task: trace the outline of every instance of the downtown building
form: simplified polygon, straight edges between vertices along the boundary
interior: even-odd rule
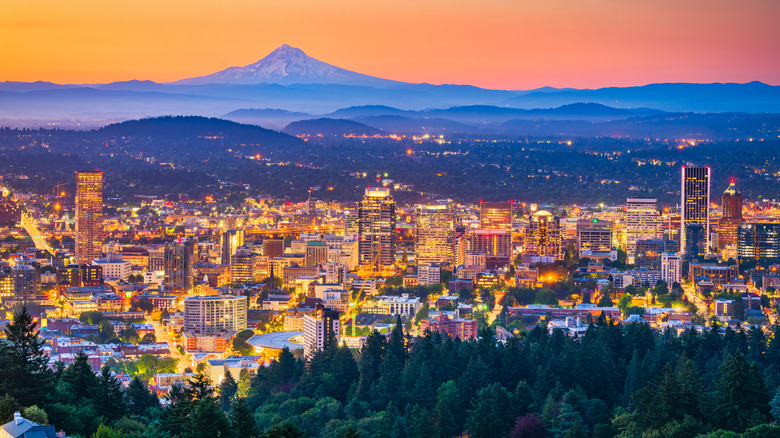
[[[418,205],[415,210],[416,215],[415,222],[415,260],[417,264],[441,263],[448,263],[452,265],[455,261],[455,239],[454,235],[455,227],[455,219],[453,210],[450,205]]]
[[[763,260],[780,261],[780,223],[742,223],[738,225],[737,234],[737,262],[741,262],[749,260]]]
[[[164,269],[165,275],[164,286],[166,293],[185,294],[192,290],[194,286],[195,270],[195,263],[197,260],[197,241],[192,239],[188,239],[167,243],[164,248]]]
[[[576,225],[577,233],[577,249],[580,258],[586,257],[596,259],[612,258],[613,224],[611,221],[595,219],[588,219],[578,220]]]
[[[102,255],[103,231],[103,172],[97,171],[76,171],[75,176],[76,191],[75,198],[75,253],[76,263],[90,263]]]
[[[637,251],[636,245],[638,241],[643,240],[660,238],[660,218],[657,203],[657,199],[647,198],[628,198],[627,201],[625,218],[626,228],[626,250],[628,262],[630,264],[634,263]]]
[[[339,312],[325,307],[320,303],[311,314],[304,314],[303,319],[304,347],[304,359],[308,361],[318,352],[327,349],[329,346],[338,344],[340,337],[340,327]]]
[[[681,283],[682,275],[682,260],[679,254],[675,252],[665,252],[661,254],[661,280],[666,282],[670,289],[674,282]]]
[[[681,207],[680,248],[685,252],[686,258],[698,256],[687,252],[690,250],[703,254],[708,253],[710,229],[709,224],[710,188],[711,168],[707,167],[692,167],[682,166],[681,171]],[[688,243],[689,235],[697,240],[696,242]]]
[[[360,264],[364,266],[384,267],[393,265],[395,254],[396,226],[395,203],[389,189],[385,188],[374,188],[370,187],[365,190],[364,198],[358,205],[359,251]]]
[[[562,231],[560,226],[559,219],[546,210],[539,210],[531,217],[526,234],[524,244],[524,255],[535,257],[551,257],[557,260],[563,260],[562,235]]]
[[[489,230],[497,230],[511,232],[512,230],[512,221],[513,217],[512,210],[512,202],[486,202],[480,201],[480,229]]]
[[[247,329],[247,296],[220,295],[196,296],[187,297],[184,302],[184,323],[182,333],[182,340],[186,351],[204,351],[223,352],[229,350],[230,342],[237,332]]]
[[[728,187],[722,195],[722,215],[718,223],[718,249],[725,259],[736,258],[738,229],[743,220],[743,206],[741,193],[736,189],[733,177]]]

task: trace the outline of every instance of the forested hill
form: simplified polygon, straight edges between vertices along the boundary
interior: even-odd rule
[[[285,348],[278,359],[251,376],[246,371],[215,384],[199,372],[186,389],[175,384],[162,406],[137,375],[127,389],[123,389],[107,364],[96,377],[85,354],[79,352],[72,365],[49,367],[31,315],[19,312],[7,329],[8,341],[0,343],[0,413],[7,422],[15,409],[30,412],[74,436],[174,438],[205,437],[245,438],[276,437],[449,438],[466,433],[475,438],[621,438],[650,437],[747,438],[778,437],[780,430],[769,422],[780,419],[780,326],[769,337],[758,328],[721,328],[717,324],[701,333],[693,329],[678,335],[670,329],[660,334],[645,324],[618,325],[601,316],[591,323],[582,337],[570,338],[557,329],[551,333],[542,325],[500,344],[489,327],[482,330],[478,341],[454,340],[436,333],[414,338],[403,335],[400,320],[389,337],[374,331],[356,357],[345,345],[334,345],[304,363]]]

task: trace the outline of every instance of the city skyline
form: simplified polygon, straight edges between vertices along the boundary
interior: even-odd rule
[[[215,8],[207,1],[188,2],[186,10],[176,3],[156,4],[145,1],[122,6],[121,14],[114,5],[82,0],[68,3],[20,4],[5,9],[0,34],[2,40],[19,42],[0,48],[4,62],[0,69],[0,80],[33,82],[37,80],[76,84],[134,80],[167,82],[211,73],[232,66],[250,64],[283,43],[303,48],[317,58],[364,74],[413,83],[466,84],[495,89],[531,89],[545,86],[587,88],[669,82],[763,82],[780,85],[779,60],[764,54],[778,52],[780,33],[772,21],[780,12],[780,4],[767,0],[732,2],[619,2],[601,0],[594,3],[558,0],[553,4],[494,1],[489,6],[459,2],[401,2],[391,7],[385,4],[356,6],[347,0],[325,3],[310,1],[294,5],[234,1],[229,7]]]

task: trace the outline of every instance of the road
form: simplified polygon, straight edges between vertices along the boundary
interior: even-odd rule
[[[682,284],[685,296],[687,297],[688,301],[696,305],[700,315],[706,318],[709,316],[709,308],[692,286],[684,284]]]
[[[21,226],[27,233],[31,238],[37,249],[45,250],[53,254],[54,252],[53,248],[48,244],[38,228],[36,219],[32,218],[26,212],[22,216]]]
[[[168,344],[171,357],[179,359],[178,364],[179,372],[183,372],[186,367],[190,366],[190,362],[188,357],[182,356],[178,349],[175,341],[169,336],[165,326],[150,318],[147,318],[145,322],[153,324],[155,331],[157,342],[164,342]]]

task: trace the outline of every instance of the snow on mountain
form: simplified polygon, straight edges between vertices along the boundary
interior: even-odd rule
[[[365,75],[340,68],[318,60],[307,55],[300,49],[283,44],[265,57],[255,63],[241,67],[233,67],[205,76],[179,80],[172,83],[178,85],[226,84],[250,84],[271,83],[288,85],[293,84],[332,84],[359,85],[377,87],[385,87],[399,84],[398,82]]]

